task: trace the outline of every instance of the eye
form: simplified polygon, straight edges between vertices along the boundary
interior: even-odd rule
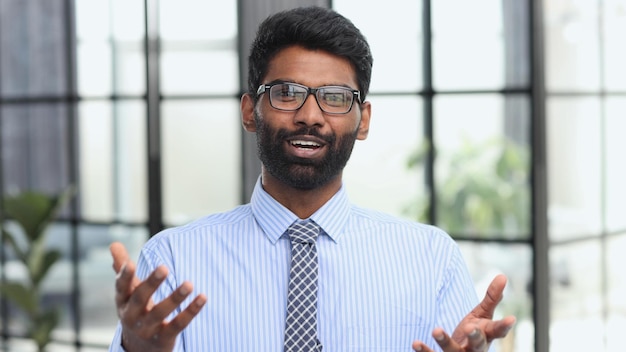
[[[330,91],[324,91],[322,95],[322,98],[325,103],[331,106],[344,106],[348,100],[348,95],[346,91],[342,91],[332,90]]]

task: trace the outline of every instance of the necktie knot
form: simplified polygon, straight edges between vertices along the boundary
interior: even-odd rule
[[[299,243],[303,244],[308,243],[315,243],[320,231],[320,227],[316,223],[311,220],[296,220],[288,229],[288,234],[292,243]]]

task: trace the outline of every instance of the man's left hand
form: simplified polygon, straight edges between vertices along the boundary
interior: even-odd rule
[[[487,351],[493,340],[505,337],[515,323],[516,320],[514,316],[508,316],[500,320],[493,320],[493,315],[496,308],[503,296],[503,291],[506,285],[506,277],[498,274],[490,284],[486,294],[482,301],[460,322],[450,337],[442,328],[436,328],[433,332],[434,339],[444,352],[483,352]],[[420,341],[416,341],[411,345],[415,352],[434,352],[427,345]]]

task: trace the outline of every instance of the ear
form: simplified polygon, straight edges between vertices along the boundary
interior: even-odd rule
[[[361,118],[358,129],[357,136],[357,140],[364,140],[368,137],[371,115],[371,102],[367,101],[359,105],[360,110],[361,114]]]
[[[256,123],[254,118],[254,114],[255,104],[254,100],[250,94],[247,93],[242,95],[241,100],[240,108],[241,110],[242,124],[245,130],[249,132],[256,132]]]

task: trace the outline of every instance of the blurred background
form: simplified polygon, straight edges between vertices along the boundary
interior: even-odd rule
[[[623,351],[623,330],[626,325],[626,278],[623,253],[626,249],[626,97],[626,0],[297,0],[0,0],[0,189],[3,196],[29,190],[54,194],[74,184],[79,191],[48,230],[48,245],[64,254],[44,280],[43,304],[63,308],[62,321],[55,329],[49,351],[106,351],[117,322],[114,304],[114,278],[107,246],[113,241],[125,242],[135,258],[141,245],[156,231],[247,202],[259,170],[254,141],[240,126],[239,97],[246,88],[247,52],[258,23],[270,13],[303,4],[332,7],[352,20],[368,39],[375,57],[370,99],[373,113],[369,139],[357,143],[345,173],[346,187],[353,202],[400,216],[439,225],[459,241],[481,297],[493,276],[504,272],[510,280],[497,316],[515,314],[519,322],[506,339],[498,342],[497,351]],[[0,351],[35,351],[25,336],[26,317],[2,296]],[[0,257],[0,281],[22,280],[25,269],[6,246]],[[17,232],[13,219],[2,217],[3,226]]]

